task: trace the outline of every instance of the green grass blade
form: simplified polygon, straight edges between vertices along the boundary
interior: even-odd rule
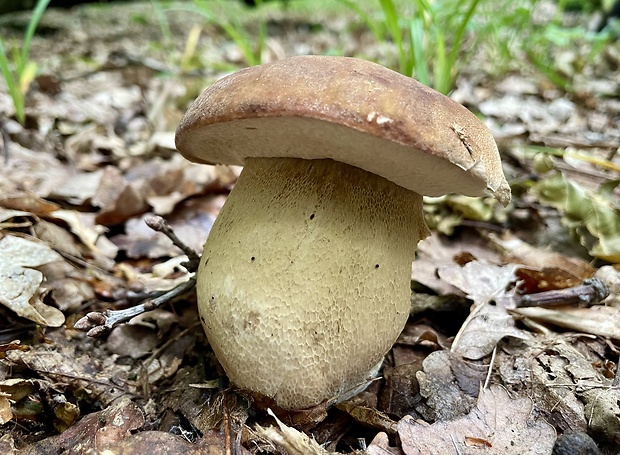
[[[454,67],[458,54],[461,49],[463,39],[467,26],[471,19],[478,5],[479,0],[472,0],[472,1],[457,30],[452,48],[448,57],[447,63],[451,68]],[[460,7],[461,2],[459,2]]]
[[[172,47],[174,42],[174,38],[171,30],[169,21],[166,15],[166,9],[159,0],[150,0],[156,19],[159,24],[160,28],[166,48],[170,51]]]
[[[15,79],[11,70],[9,61],[6,50],[3,43],[2,39],[0,39],[0,70],[5,81],[11,98],[15,99],[16,89],[18,87],[18,83]]]
[[[442,31],[438,28],[436,28],[436,49],[434,73],[435,86],[434,88],[441,93],[446,95],[452,90],[453,81],[454,63],[449,61],[446,56],[446,38]]]
[[[21,91],[17,71],[15,74],[11,71],[11,67],[5,46],[2,39],[0,37],[0,71],[6,83],[8,91],[13,103],[15,110],[15,115],[18,121],[23,125],[25,121],[24,95]]]
[[[224,32],[237,46],[241,51],[247,64],[251,66],[256,65],[261,63],[262,51],[267,32],[265,23],[259,24],[259,42],[255,49],[253,45],[253,40],[245,30],[243,24],[235,21],[230,21],[226,19],[217,18],[209,9],[209,7],[204,0],[193,0],[196,7],[195,11],[202,15],[210,22],[222,28]]]
[[[380,0],[380,4],[385,17],[387,27],[393,41],[397,47],[399,59],[399,69],[401,73],[406,74],[407,72],[407,58],[403,43],[402,31],[399,25],[398,16],[393,0]]]
[[[352,0],[338,0],[338,1],[357,14],[371,32],[377,42],[381,43],[384,38],[384,29],[380,26],[378,22],[374,21],[368,13],[358,5],[358,3]]]
[[[424,42],[425,38],[424,27],[422,20],[418,17],[410,20],[410,35],[411,49],[413,57],[413,69],[414,73],[409,76],[414,76],[420,82],[426,85],[430,85],[430,82],[428,66],[428,55],[426,55]]]
[[[21,57],[18,68],[18,72],[22,70],[28,60],[28,57],[30,48],[30,44],[35,31],[50,1],[51,0],[39,0],[36,5],[29,23],[26,33],[24,37],[24,41],[22,45],[22,50]]]

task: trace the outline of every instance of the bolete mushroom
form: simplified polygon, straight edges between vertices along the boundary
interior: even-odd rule
[[[429,233],[423,218],[422,195],[436,196],[454,192],[472,196],[493,195],[504,205],[510,200],[510,189],[503,174],[497,147],[489,130],[468,109],[420,83],[377,64],[358,59],[341,57],[300,56],[241,70],[217,81],[203,92],[188,109],[176,133],[176,148],[191,161],[245,166],[208,236],[197,277],[197,294],[201,320],[211,346],[231,381],[238,387],[267,398],[282,409],[300,409],[343,400],[363,390],[404,327],[409,313],[411,266],[418,241]]]

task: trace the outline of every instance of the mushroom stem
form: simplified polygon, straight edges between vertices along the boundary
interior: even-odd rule
[[[229,378],[237,386],[273,400],[277,406],[286,409],[302,409],[354,394],[373,372],[402,330],[409,314],[411,265],[418,241],[428,235],[422,212],[422,197],[383,178],[352,166],[331,160],[309,160],[290,158],[249,158],[239,179],[217,219],[206,243],[197,278],[197,287],[200,315],[207,337]]]

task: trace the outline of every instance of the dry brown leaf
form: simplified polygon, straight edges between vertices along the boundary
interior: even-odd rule
[[[64,228],[50,222],[39,220],[32,226],[37,237],[56,251],[67,254],[76,258],[80,258],[82,257],[81,253],[73,236]]]
[[[5,434],[0,437],[0,453],[7,455],[13,455],[17,454],[12,434]]]
[[[523,339],[527,339],[531,336],[526,332],[515,327],[515,322],[513,317],[504,308],[487,304],[475,307],[462,326],[459,332],[455,338],[452,345],[452,351],[468,359],[477,360],[489,355],[497,345],[500,340],[506,337],[513,337]]]
[[[107,226],[117,224],[146,211],[148,207],[143,194],[141,194],[140,185],[126,180],[121,171],[117,167],[109,166],[104,169],[104,173],[100,185],[92,198],[92,203],[101,209],[98,213],[96,219],[96,223]]]
[[[10,160],[0,160],[0,186],[4,189],[9,185],[13,185],[14,189],[18,185],[22,192],[32,192],[40,198],[46,198],[58,187],[70,177],[70,173],[66,167],[50,154],[32,151],[25,148],[16,143],[11,144]],[[29,207],[34,209],[40,205],[47,207],[40,199],[31,199],[29,203],[35,203]],[[26,203],[26,199],[21,202]]]
[[[142,411],[128,397],[122,397],[112,405],[101,411],[87,415],[58,436],[53,436],[38,442],[24,449],[23,454],[52,453],[70,453],[78,455],[86,455],[94,452],[101,453],[109,447],[129,437],[133,431],[138,429],[144,425],[144,417]]]
[[[325,450],[313,439],[293,428],[288,426],[279,420],[270,409],[269,412],[276,421],[278,427],[271,427],[265,428],[257,426],[256,431],[259,436],[268,440],[285,450],[288,455],[329,455],[329,453]]]
[[[337,408],[345,412],[355,420],[365,426],[383,431],[393,435],[396,433],[396,422],[392,420],[389,416],[375,408],[375,407],[362,404],[357,404],[358,401],[355,397],[352,399],[336,405]]]
[[[33,215],[30,212],[19,210],[8,209],[0,207],[0,223],[3,223],[13,218],[22,217],[29,217]]]
[[[446,351],[435,351],[426,357],[422,363],[422,369],[416,373],[420,396],[425,399],[415,405],[415,411],[428,421],[439,421],[456,419],[468,413],[475,404],[479,386],[486,374],[486,368],[481,371],[466,371],[460,364],[464,361]]]
[[[499,255],[486,246],[483,239],[470,232],[465,233],[456,239],[443,236],[434,232],[418,244],[418,255],[412,265],[412,279],[422,284],[442,295],[451,294],[461,294],[460,290],[437,276],[437,270],[443,266],[456,264],[459,257],[466,255],[473,259],[484,260],[492,263],[499,262]]]
[[[105,225],[118,224],[150,209],[158,215],[166,215],[172,212],[178,203],[192,196],[204,193],[208,188],[217,189],[223,189],[223,183],[219,178],[226,179],[225,174],[218,172],[216,167],[189,163],[180,154],[176,154],[169,160],[155,159],[133,166],[124,174],[117,168],[111,166],[106,168],[100,185],[92,199],[92,203],[101,209],[97,217],[97,222]]]
[[[50,296],[61,311],[66,312],[77,312],[83,303],[88,301],[94,299],[95,295],[93,288],[90,284],[82,280],[74,278],[64,278],[51,281],[43,286],[50,292]]]
[[[96,254],[101,254],[108,258],[114,258],[118,252],[118,248],[104,235],[109,229],[95,222],[96,214],[80,212],[73,210],[57,210],[52,215],[53,219],[61,220],[66,223],[73,234],[77,236],[84,245],[91,251]]]
[[[539,248],[531,245],[523,241],[511,233],[506,232],[500,237],[492,234],[490,238],[498,247],[505,251],[505,254],[510,262],[516,263],[538,269],[542,269],[548,267],[553,267],[568,272],[582,280],[591,277],[594,272],[593,267],[585,260],[573,257],[569,257],[557,252],[544,248]]]
[[[532,294],[542,292],[567,288],[580,285],[583,279],[572,274],[562,269],[553,267],[545,267],[541,269],[536,269],[527,267],[520,267],[515,271],[518,281],[518,289],[521,294]]]
[[[415,421],[408,415],[397,424],[403,450],[406,455],[478,455],[482,454],[495,455],[547,455],[551,452],[555,439],[555,430],[544,421],[532,419],[532,401],[528,398],[520,398],[512,399],[503,387],[493,386],[487,390],[481,390],[476,407],[466,416],[452,421],[438,422],[431,425]],[[472,444],[473,438],[485,444]]]
[[[398,447],[393,447],[389,445],[389,439],[387,433],[379,432],[375,437],[368,446],[366,452],[369,455],[405,455],[403,451]]]
[[[538,307],[516,308],[510,311],[516,314],[533,319],[544,323],[548,323],[580,333],[586,333],[620,340],[620,308],[596,305],[588,308],[574,308],[550,309]]]
[[[77,344],[66,339],[58,332],[52,332],[48,334],[48,340],[54,343],[54,350],[50,349],[46,344],[33,345],[29,351],[12,350],[6,353],[6,360],[14,365],[35,373],[49,384],[63,384],[63,387],[75,390],[83,390],[98,400],[105,407],[120,397],[135,393],[136,384],[127,380],[128,373],[132,367],[128,365],[118,364],[116,355],[100,356],[95,359],[89,355],[76,352]]]
[[[507,311],[508,307],[513,306],[507,292],[508,287],[514,280],[516,265],[498,266],[473,260],[462,267],[454,265],[440,268],[438,272],[441,279],[462,290],[468,297],[474,301],[471,312],[454,339],[451,350],[468,359],[479,359],[491,353],[499,341],[506,336],[510,336],[523,339],[530,338],[528,333],[515,327],[514,319]]]
[[[202,251],[204,243],[219,211],[225,200],[225,196],[218,195],[195,198],[183,204],[175,210],[175,213],[167,217],[167,221],[179,239],[197,252]],[[166,236],[149,228],[144,220],[153,214],[146,214],[138,218],[134,218],[127,221],[125,228],[125,234],[118,235],[112,238],[117,247],[126,251],[127,255],[132,258],[139,258],[146,257],[153,258],[178,256],[181,252]]]
[[[40,286],[44,278],[43,274],[34,268],[56,261],[62,261],[61,257],[46,244],[8,235],[0,240],[0,302],[20,316],[45,326],[58,327],[62,325],[65,319],[63,313],[57,309],[44,304],[40,297]]]
[[[5,396],[16,402],[31,394],[40,387],[37,381],[30,379],[12,378],[1,381],[0,382],[0,392]]]
[[[538,337],[532,341],[514,346],[508,346],[497,355],[496,364],[503,383],[509,385],[514,390],[534,397],[537,413],[563,431],[583,431],[596,436],[599,441],[603,440],[619,444],[620,428],[620,389],[612,386],[612,379],[605,378],[593,365],[592,354],[572,337],[560,337],[553,334],[549,337]]]
[[[224,434],[213,431],[208,432],[193,444],[180,436],[160,431],[146,431],[135,434],[108,448],[99,453],[102,455],[212,455],[225,455],[228,453],[226,449],[226,439]],[[251,453],[242,447],[232,453],[240,455],[248,455]]]
[[[104,170],[97,170],[92,172],[76,172],[72,175],[53,191],[53,195],[74,205],[81,205],[94,196],[101,183],[104,174]]]
[[[32,225],[32,221],[28,219],[20,220],[16,220],[16,218],[27,218],[32,216],[29,212],[9,209],[5,209],[0,207],[0,231],[5,230],[16,228],[21,228],[28,227]]]
[[[414,410],[416,405],[419,400],[419,386],[416,377],[417,372],[421,370],[422,366],[422,360],[415,363],[406,364],[393,367],[385,366],[383,370],[384,385],[382,388],[379,396],[378,409],[392,416],[400,418]]]
[[[11,405],[8,396],[1,392],[0,393],[0,426],[8,422],[13,418],[13,414],[11,409]]]
[[[4,187],[0,184],[0,206],[9,209],[20,211],[28,212],[29,215],[46,216],[61,208],[56,204],[46,201],[30,191],[21,191]]]
[[[142,325],[128,324],[123,324],[113,329],[108,337],[106,341],[107,345],[111,352],[120,356],[128,356],[134,359],[143,357],[153,350],[159,343],[157,333],[153,328]]]
[[[151,385],[163,379],[172,377],[178,370],[183,362],[185,356],[196,344],[196,333],[188,333],[179,338],[175,338],[173,342],[167,345],[165,350],[157,355],[154,359],[152,355],[145,363],[146,372],[148,375],[148,380]]]

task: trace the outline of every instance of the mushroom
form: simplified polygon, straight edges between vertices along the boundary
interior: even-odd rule
[[[492,195],[506,206],[511,191],[504,177],[496,144],[488,128],[463,106],[412,79],[374,63],[347,57],[299,56],[241,70],[223,78],[205,90],[188,109],[176,132],[176,147],[189,161],[245,166],[208,236],[197,276],[197,293],[200,318],[211,346],[232,383],[283,409],[301,409],[339,402],[360,392],[378,371],[385,356],[403,329],[409,314],[411,266],[418,241],[429,234],[423,216],[422,195],[436,196],[454,192],[472,196]]]

